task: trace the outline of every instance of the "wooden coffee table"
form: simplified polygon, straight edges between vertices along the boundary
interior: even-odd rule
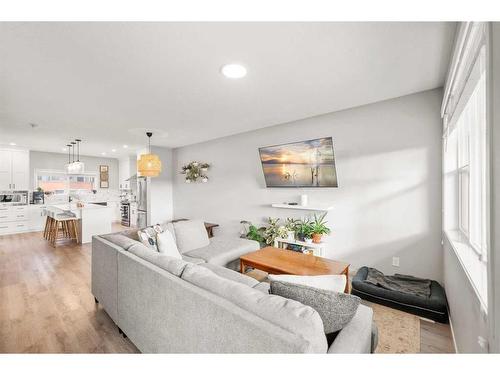
[[[345,292],[348,293],[349,289],[348,275],[349,271],[349,264],[335,261],[325,258],[277,248],[269,246],[260,250],[240,256],[240,272],[245,273],[246,266],[258,269],[271,274],[309,275],[307,276],[320,275],[345,275],[347,280]]]

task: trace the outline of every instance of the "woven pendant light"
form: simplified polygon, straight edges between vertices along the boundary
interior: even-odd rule
[[[137,161],[137,165],[138,171],[141,176],[148,177],[157,177],[161,172],[162,168],[162,164],[160,158],[156,155],[151,153],[151,146],[150,142],[152,134],[151,132],[147,132],[146,134],[148,138],[149,142],[149,153],[141,155],[139,160]]]

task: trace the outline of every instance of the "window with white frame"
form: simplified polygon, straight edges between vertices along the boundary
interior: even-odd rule
[[[469,64],[458,68],[462,70],[462,74],[452,86],[445,105],[447,111],[445,115],[443,185],[444,228],[468,276],[484,304],[487,305],[487,269],[486,265],[488,249],[488,207],[487,140],[487,121],[486,50],[484,37],[473,29],[470,33],[476,32],[473,45],[475,53],[469,59]]]
[[[47,192],[57,195],[67,195],[71,193],[76,193],[87,192],[96,188],[96,174],[90,173],[79,175],[69,175],[62,171],[36,170],[35,173],[36,188],[40,188]]]

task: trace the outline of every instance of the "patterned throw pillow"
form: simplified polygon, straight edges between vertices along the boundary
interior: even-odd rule
[[[137,232],[140,242],[152,250],[158,252],[157,239],[157,234],[162,232],[162,230],[160,226],[156,225],[152,227],[148,227]]]

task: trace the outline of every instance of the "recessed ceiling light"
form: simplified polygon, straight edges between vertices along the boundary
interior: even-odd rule
[[[113,149],[110,151],[115,152],[116,152],[116,149]]]
[[[247,73],[247,69],[243,66],[239,64],[228,64],[223,66],[222,66],[221,70],[222,74],[228,78],[236,79],[244,77]]]
[[[12,146],[16,146],[16,143],[12,142],[10,142],[9,145]]]
[[[123,148],[126,148],[124,149],[128,148],[128,145],[124,144],[126,145],[123,145]]]
[[[67,151],[67,148],[62,148],[62,151],[65,151],[63,152]]]
[[[106,152],[102,152],[101,155],[105,156],[106,154]]]

